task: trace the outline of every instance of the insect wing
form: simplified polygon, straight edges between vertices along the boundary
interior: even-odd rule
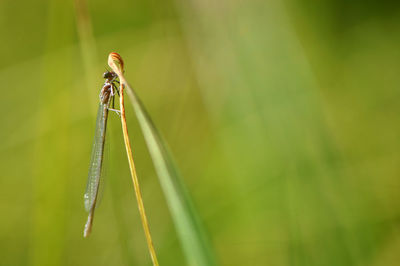
[[[86,190],[84,196],[84,201],[85,209],[89,212],[93,208],[95,208],[97,197],[99,190],[100,180],[102,172],[103,161],[106,130],[108,112],[106,104],[100,104],[97,116],[95,134],[90,162],[88,178]]]

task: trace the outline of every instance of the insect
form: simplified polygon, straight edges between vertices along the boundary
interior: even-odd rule
[[[84,237],[88,237],[91,231],[94,217],[94,212],[98,198],[98,195],[103,166],[104,148],[108,115],[109,109],[118,113],[119,111],[114,109],[114,96],[119,93],[116,83],[119,83],[117,79],[118,77],[116,73],[111,71],[107,71],[102,75],[105,81],[99,95],[100,101],[97,116],[95,134],[90,162],[88,178],[86,190],[84,196],[84,202],[86,211],[89,213],[87,221],[84,230]],[[110,108],[111,101],[113,108]]]

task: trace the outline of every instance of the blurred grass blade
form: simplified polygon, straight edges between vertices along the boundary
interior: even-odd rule
[[[166,144],[163,140],[161,136],[134,90],[127,84],[127,93],[133,106],[147,144],[150,153],[170,210],[183,248],[188,261],[192,265],[216,265],[211,246],[207,239],[200,222],[189,195],[182,181],[178,171],[169,152]]]

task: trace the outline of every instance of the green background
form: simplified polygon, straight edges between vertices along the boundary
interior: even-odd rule
[[[108,130],[107,165],[102,203],[97,210],[91,237],[85,240],[81,234],[87,217],[83,205],[98,99],[109,52],[119,52],[126,62],[126,76],[143,101],[170,148],[211,240],[220,265],[386,265],[398,265],[400,258],[400,74],[400,5],[398,1],[278,0],[103,1],[7,1],[0,2],[1,107],[0,124],[0,265],[151,265],[136,205],[118,117],[111,112]],[[161,265],[185,265],[185,260],[166,204],[132,108],[127,105],[128,120],[136,164],[155,245]]]

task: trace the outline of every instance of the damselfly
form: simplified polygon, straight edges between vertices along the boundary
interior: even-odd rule
[[[111,110],[118,112],[117,110],[110,108],[110,104],[114,105],[114,96],[119,92],[115,83],[118,83],[116,72],[108,71],[103,74],[105,82],[99,94],[100,101],[97,116],[95,134],[91,157],[88,178],[86,190],[84,196],[84,200],[85,208],[89,213],[84,232],[84,237],[89,236],[92,226],[96,204],[98,200],[98,195],[100,183],[100,178],[102,173],[104,149],[106,134],[106,130],[108,115],[108,111]]]

